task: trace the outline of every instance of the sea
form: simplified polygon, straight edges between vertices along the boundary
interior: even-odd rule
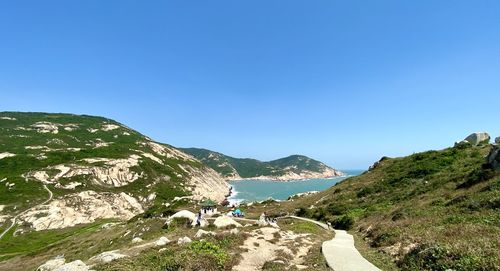
[[[233,188],[233,194],[227,199],[232,203],[240,203],[266,200],[270,198],[277,200],[286,200],[289,196],[301,193],[313,191],[320,191],[324,190],[349,177],[356,176],[362,173],[365,170],[341,170],[347,176],[329,178],[327,179],[310,179],[295,181],[289,181],[285,182],[281,181],[263,180],[239,180],[231,181],[230,184]]]

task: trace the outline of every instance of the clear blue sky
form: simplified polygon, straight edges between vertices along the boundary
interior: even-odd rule
[[[0,1],[0,110],[59,112],[99,115],[115,119],[159,141],[182,147],[195,146],[216,150],[237,157],[251,157],[267,160],[297,153],[308,155],[338,168],[365,168],[384,155],[399,156],[423,150],[444,148],[474,131],[486,130],[494,136],[500,136],[500,1],[419,0],[415,1],[183,1],[27,1]]]

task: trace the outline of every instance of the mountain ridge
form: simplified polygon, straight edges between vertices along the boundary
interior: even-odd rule
[[[251,158],[237,158],[226,155],[219,152],[201,148],[180,148],[185,152],[195,157],[219,173],[228,180],[256,179],[265,180],[273,180],[286,181],[317,178],[329,178],[337,176],[343,176],[343,173],[326,165],[326,164],[303,155],[296,154],[281,158],[269,161],[262,161]]]

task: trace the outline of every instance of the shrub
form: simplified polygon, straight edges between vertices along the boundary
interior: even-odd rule
[[[190,243],[188,247],[189,250],[197,254],[202,254],[210,256],[214,258],[219,266],[224,266],[224,265],[229,258],[229,255],[221,248],[217,245],[207,241],[195,241],[191,243]]]
[[[346,230],[350,230],[352,227],[354,223],[354,219],[352,216],[348,215],[343,215],[339,217],[338,217],[332,221],[332,226],[336,229]]]

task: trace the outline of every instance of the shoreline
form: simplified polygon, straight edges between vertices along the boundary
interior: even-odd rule
[[[262,178],[258,177],[248,178],[244,178],[226,179],[227,182],[231,182],[250,181],[273,182],[278,182],[282,183],[291,182],[305,182],[313,180],[318,180],[322,179],[326,180],[330,180],[338,178],[347,178],[352,177],[357,175],[347,174],[343,174],[345,175],[327,177],[307,178],[293,179],[289,179],[285,180],[273,178],[263,178],[269,176],[263,176]]]
[[[248,181],[252,182],[273,183],[301,183],[311,181],[323,180],[326,181],[330,180],[334,180],[338,178],[344,178],[344,180],[350,177],[357,176],[356,174],[346,174],[342,176],[337,176],[326,178],[309,178],[297,180],[283,181],[278,180],[260,179],[248,178],[250,179],[237,179],[229,181],[231,182],[241,182]],[[232,188],[232,195],[227,198],[231,205],[235,204],[236,205],[242,204],[257,203],[271,199],[278,202],[282,201],[286,201],[289,199],[278,199],[270,197],[263,199],[253,200],[249,200],[242,198],[237,197],[240,193],[235,186],[230,183],[229,184]],[[295,193],[288,196],[288,198],[303,194],[307,194],[313,192],[320,192],[324,190],[316,190],[312,189],[306,191]]]

